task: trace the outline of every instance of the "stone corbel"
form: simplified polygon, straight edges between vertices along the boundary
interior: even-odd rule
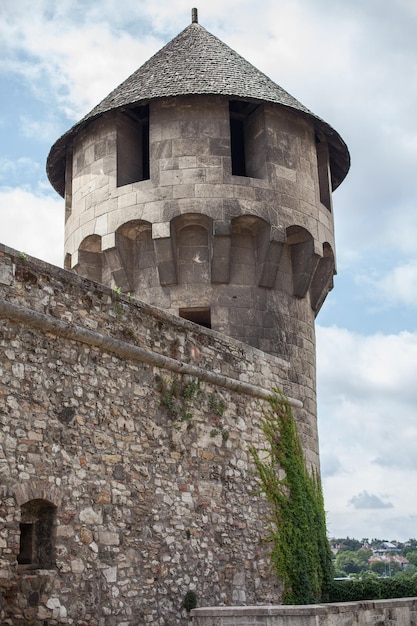
[[[321,307],[327,295],[333,287],[333,277],[336,272],[333,253],[332,255],[323,256],[319,261],[310,286],[310,298],[313,311],[317,314]]]
[[[162,223],[157,223],[152,225],[152,236],[160,283],[163,286],[174,284],[177,284],[177,274],[176,265],[170,230],[170,222],[164,222]]]
[[[270,288],[274,286],[279,267],[286,238],[285,228],[271,226],[271,229],[266,229],[259,242],[258,247],[258,258],[260,261],[258,264],[258,286]]]
[[[107,249],[103,251],[107,266],[111,273],[116,286],[121,289],[122,292],[126,293],[134,291],[134,287],[129,280],[119,251],[116,247]]]
[[[211,282],[218,284],[227,284],[230,280],[230,264],[231,242],[231,223],[228,221],[216,221],[213,225],[212,252],[211,269]]]
[[[293,277],[293,285],[294,295],[299,298],[304,298],[306,295],[321,257],[323,254],[312,238],[290,245],[292,271]]]

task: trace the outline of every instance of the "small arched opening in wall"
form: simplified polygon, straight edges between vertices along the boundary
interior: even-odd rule
[[[81,275],[91,280],[98,282],[102,282],[102,268],[103,264],[101,238],[99,235],[89,235],[80,243],[78,254],[78,264],[74,269]]]
[[[17,558],[17,563],[25,569],[51,569],[55,568],[55,532],[57,507],[49,501],[44,499],[35,499],[22,504],[21,509],[20,532],[20,549]]]

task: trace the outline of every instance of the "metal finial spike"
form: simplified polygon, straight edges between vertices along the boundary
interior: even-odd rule
[[[198,10],[197,8],[193,8],[192,11],[192,23],[198,23]]]

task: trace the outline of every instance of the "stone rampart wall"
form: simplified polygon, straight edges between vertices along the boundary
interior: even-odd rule
[[[288,391],[287,362],[116,293],[73,274],[0,247],[0,252],[0,621],[1,625],[52,626],[59,624],[99,626],[174,625],[189,623],[182,605],[188,591],[196,594],[200,605],[279,602],[279,582],[270,574],[268,549],[265,544],[267,511],[264,498],[258,497],[248,445],[263,445],[259,426],[266,398],[275,385]],[[52,538],[41,536],[42,516],[55,511]],[[17,562],[32,549],[32,562]],[[22,547],[22,533],[29,543]]]
[[[401,599],[328,604],[324,605],[296,606],[234,607],[218,607],[197,609],[192,612],[194,626],[363,626],[371,624],[383,626],[417,626],[417,598],[403,598]]]

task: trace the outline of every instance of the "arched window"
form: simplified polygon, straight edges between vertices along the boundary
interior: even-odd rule
[[[20,539],[20,550],[17,560],[19,564],[28,566],[32,569],[50,569],[55,567],[55,536],[56,506],[47,500],[39,499],[35,499],[27,502],[21,506]]]

